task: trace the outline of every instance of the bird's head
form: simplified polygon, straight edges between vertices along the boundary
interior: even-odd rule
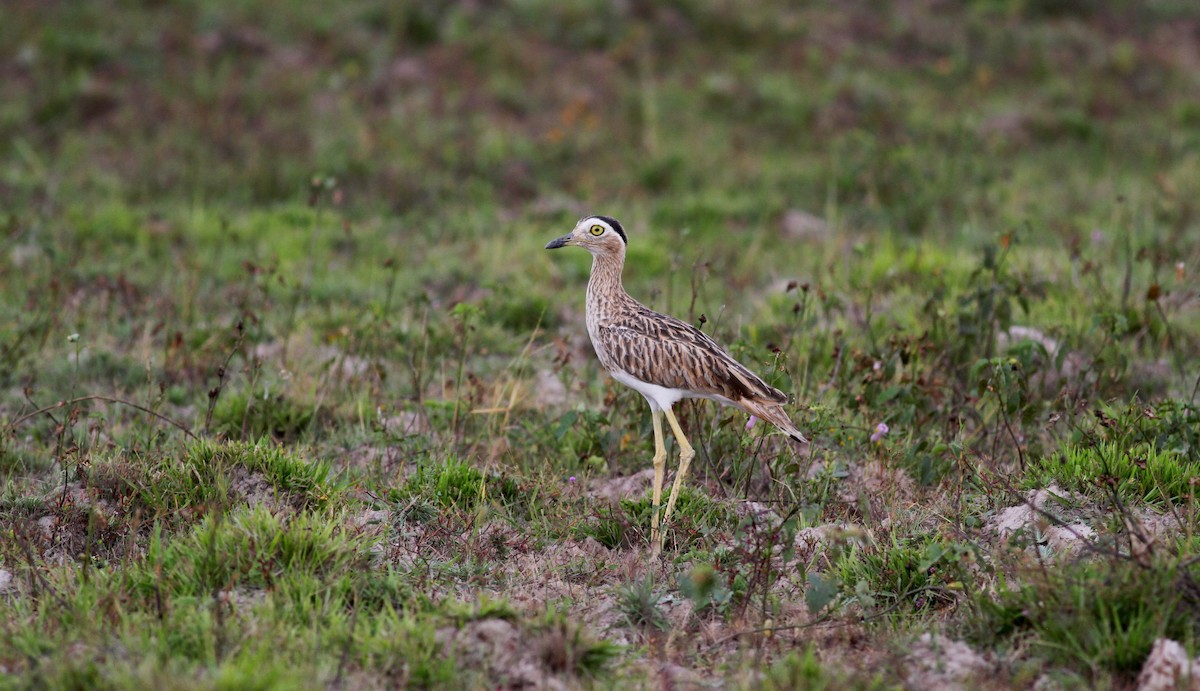
[[[567,246],[580,246],[594,255],[623,255],[627,241],[625,231],[617,220],[609,216],[594,215],[585,217],[579,221],[571,232],[548,243],[545,249],[555,249]]]

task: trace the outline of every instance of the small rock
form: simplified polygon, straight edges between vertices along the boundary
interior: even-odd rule
[[[1096,537],[1095,531],[1087,525],[1079,522],[1055,524],[1045,515],[1047,503],[1053,498],[1074,499],[1074,495],[1053,484],[1046,488],[1026,493],[1026,503],[1010,507],[1000,511],[987,522],[987,527],[1003,540],[1007,540],[1013,533],[1033,527],[1037,528],[1039,541],[1055,555],[1071,555],[1079,552],[1086,542],[1093,541]],[[1030,549],[1037,548],[1031,545]]]
[[[1008,330],[998,333],[996,339],[997,349],[1002,351],[1021,341],[1031,341],[1037,343],[1043,347],[1052,359],[1061,347],[1058,342],[1036,328],[1018,325],[1013,325]]]
[[[987,675],[990,671],[991,665],[986,658],[978,653],[965,643],[952,640],[940,634],[932,634],[926,633],[921,636],[913,647],[908,657],[907,683],[909,687],[927,689],[946,689],[963,688],[966,682],[977,675]]]
[[[1072,498],[1070,493],[1063,490],[1055,484],[1051,484],[1048,488],[1028,491],[1025,503],[1004,509],[988,521],[988,527],[1003,538],[1014,532],[1038,521],[1047,502],[1053,497],[1065,499]]]
[[[251,506],[263,506],[272,511],[277,510],[281,503],[285,503],[289,496],[287,492],[278,491],[262,472],[250,470],[244,467],[235,467],[230,478],[230,487],[240,500]]]
[[[994,139],[1020,145],[1028,143],[1031,139],[1030,134],[1031,117],[1025,113],[1017,111],[1010,111],[997,114],[986,119],[979,125],[978,132],[981,137],[987,139]]]
[[[367,510],[355,517],[354,522],[355,526],[361,528],[374,525],[387,524],[390,517],[390,512],[386,510]]]
[[[548,369],[543,369],[538,371],[536,380],[534,384],[536,401],[541,406],[556,406],[563,405],[567,399],[567,389],[558,376],[552,371]]]
[[[1200,675],[1192,674],[1198,662],[1189,658],[1183,646],[1174,640],[1166,639],[1157,639],[1137,679],[1137,691],[1173,691],[1177,689],[1187,689],[1191,691],[1200,691]]]
[[[804,528],[797,532],[794,540],[795,552],[801,559],[808,559],[821,547],[830,543],[849,544],[863,544],[869,540],[870,536],[861,526],[839,523],[828,523],[819,526]]]
[[[595,480],[591,482],[588,494],[594,498],[615,501],[634,498],[643,495],[653,484],[654,471],[652,467],[629,476],[616,478]]]
[[[343,377],[350,378],[361,376],[367,372],[371,366],[371,362],[365,358],[354,356],[344,356],[340,361],[340,366],[338,370]]]
[[[430,71],[424,60],[416,57],[406,57],[394,60],[389,67],[388,74],[390,81],[398,85],[412,86],[420,83],[428,78]]]
[[[57,516],[52,515],[48,515],[38,519],[37,524],[44,537],[49,538],[53,537],[54,532],[58,524],[59,520]]]
[[[777,524],[780,520],[778,514],[770,507],[764,504],[753,501],[745,501],[736,505],[735,509],[741,517],[753,516],[757,519],[765,521],[772,525]]]
[[[382,419],[385,428],[389,434],[406,435],[419,435],[428,434],[431,430],[427,417],[419,413],[411,411],[400,411],[396,415]]]
[[[13,245],[10,251],[10,260],[14,268],[21,269],[40,258],[43,254],[41,248],[34,244]]]
[[[1085,541],[1093,541],[1096,536],[1095,531],[1085,524],[1075,523],[1062,526],[1053,526],[1046,529],[1043,533],[1047,545],[1057,553],[1065,553],[1072,554],[1081,550]]]
[[[1062,359],[1060,368],[1054,365],[1058,361],[1061,343],[1034,327],[1015,325],[996,335],[996,347],[999,352],[1004,352],[1020,342],[1033,342],[1039,344],[1045,351],[1050,362],[1039,371],[1035,378],[1040,385],[1043,392],[1057,392],[1063,386],[1063,380],[1074,380],[1082,374],[1086,375],[1089,364],[1085,356],[1081,353],[1069,350]]]
[[[1132,551],[1135,556],[1141,557],[1151,553],[1162,538],[1182,534],[1185,528],[1173,513],[1159,514],[1148,509],[1144,509],[1125,520],[1125,527],[1132,539]]]
[[[662,679],[668,682],[672,687],[683,688],[702,688],[714,686],[701,675],[695,671],[671,662],[664,662],[661,668]]]
[[[473,626],[468,628],[469,636],[479,642],[493,647],[500,646],[508,646],[511,640],[517,636],[517,630],[508,620],[493,618],[478,621]]]
[[[12,572],[4,569],[0,569],[0,595],[13,587],[13,576]]]
[[[611,550],[602,544],[593,537],[589,536],[582,541],[580,548],[592,558],[606,558],[611,556]]]
[[[284,342],[279,340],[265,343],[261,343],[255,344],[252,351],[254,358],[260,361],[270,361],[278,359],[282,355],[284,348]]]
[[[792,209],[785,212],[780,221],[780,228],[785,237],[798,240],[821,241],[825,240],[830,234],[830,226],[824,219],[802,210]]]
[[[370,369],[371,363],[369,359],[344,353],[341,349],[333,346],[325,346],[318,349],[318,358],[333,370],[344,377],[351,378],[363,375]]]

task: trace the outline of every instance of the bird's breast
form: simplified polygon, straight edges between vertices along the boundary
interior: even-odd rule
[[[613,365],[600,330],[602,322],[600,316],[595,314],[589,309],[586,315],[586,325],[588,334],[594,350],[601,364],[607,369],[612,369]]]

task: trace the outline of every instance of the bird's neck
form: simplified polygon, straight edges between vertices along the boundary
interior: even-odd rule
[[[599,254],[594,255],[592,268],[587,290],[587,298],[590,304],[612,304],[613,298],[618,299],[626,295],[622,282],[622,274],[624,259],[623,254]]]

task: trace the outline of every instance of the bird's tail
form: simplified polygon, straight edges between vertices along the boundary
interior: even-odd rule
[[[781,405],[777,403],[766,403],[749,399],[744,399],[739,402],[740,407],[751,414],[770,423],[787,434],[796,441],[802,443],[807,443],[808,439],[803,435],[788,416]]]

